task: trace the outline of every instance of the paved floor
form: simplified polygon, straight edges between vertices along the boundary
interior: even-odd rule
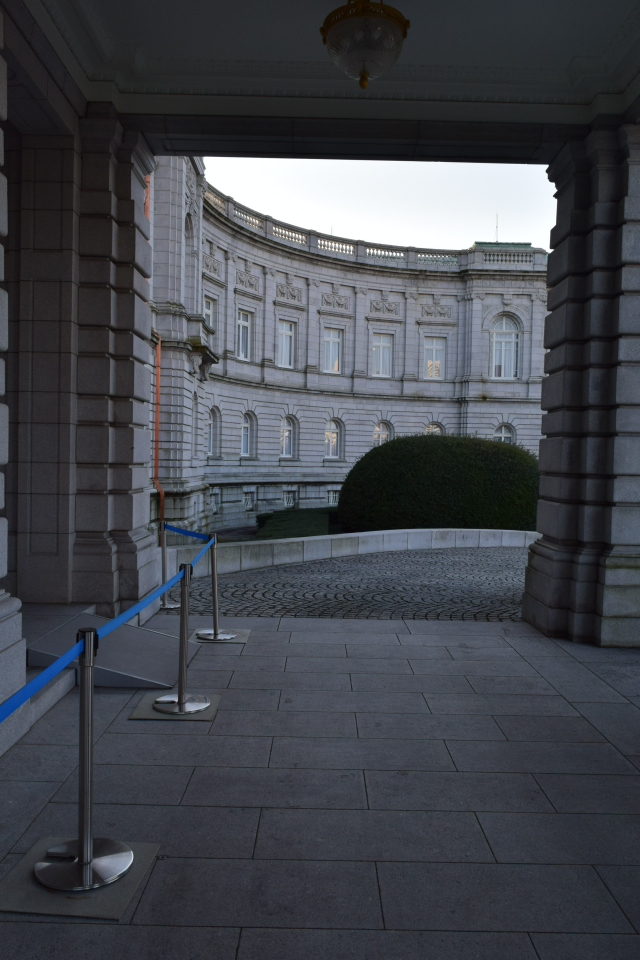
[[[543,639],[525,624],[246,618],[226,622],[253,629],[247,645],[203,646],[190,669],[191,687],[221,693],[220,709],[213,724],[127,720],[137,692],[97,690],[96,831],[119,839],[161,842],[160,855],[120,924],[0,914],[0,956],[18,960],[48,957],[75,960],[479,960],[639,960],[640,951],[640,651],[605,650]],[[0,760],[0,872],[4,873],[41,836],[75,834],[76,691],[66,697]],[[163,615],[151,624],[177,634],[177,617]]]
[[[364,555],[258,569],[224,575],[218,578],[222,612],[232,616],[272,616],[349,618],[502,621],[520,619],[520,607],[528,552],[526,548],[454,548]],[[208,577],[194,579],[191,592],[193,612],[211,612],[210,581]]]

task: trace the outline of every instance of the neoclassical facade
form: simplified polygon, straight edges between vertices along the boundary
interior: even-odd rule
[[[251,523],[257,513],[297,506],[312,507],[336,503],[342,481],[355,461],[372,447],[396,436],[427,432],[479,436],[521,444],[537,454],[541,424],[540,389],[543,373],[543,325],[546,312],[546,252],[526,244],[477,243],[463,252],[401,248],[327,236],[277,221],[240,205],[208,185],[199,159],[160,157],[150,182],[153,329],[162,342],[160,480],[166,492],[167,516],[189,526],[207,529]]]

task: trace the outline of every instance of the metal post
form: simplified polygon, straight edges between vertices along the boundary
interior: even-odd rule
[[[103,838],[94,838],[92,830],[93,752],[93,684],[94,664],[98,643],[95,628],[78,632],[78,641],[84,639],[84,650],[80,658],[80,713],[78,778],[79,782],[78,817],[78,838],[49,849],[46,856],[55,862],[44,861],[37,863],[34,869],[36,878],[44,885],[53,889],[70,892],[88,890],[103,886],[118,879],[128,871],[133,862],[133,852],[127,844]]]
[[[203,629],[196,631],[196,637],[199,641],[206,642],[226,642],[234,640],[237,635],[229,633],[221,633],[219,627],[219,608],[218,593],[217,570],[217,535],[211,551],[212,596],[213,618],[213,630]]]
[[[164,521],[160,520],[161,564],[161,582],[164,584],[167,580],[167,567],[166,544],[166,530]],[[168,593],[163,593],[161,600],[161,610],[170,610],[177,609],[181,604],[168,598]]]
[[[204,696],[187,693],[188,644],[189,640],[189,595],[192,569],[191,564],[183,564],[179,567],[184,573],[181,584],[179,662],[178,691],[155,699],[153,707],[156,711],[169,714],[185,715],[200,712],[210,707],[210,701]]]

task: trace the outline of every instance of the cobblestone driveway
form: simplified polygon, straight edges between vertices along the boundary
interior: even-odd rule
[[[223,575],[219,579],[221,613],[232,616],[276,616],[390,619],[467,620],[485,621],[519,620],[527,553],[525,548],[459,549],[382,553],[279,566]],[[208,577],[192,581],[192,613],[211,613],[210,581]]]

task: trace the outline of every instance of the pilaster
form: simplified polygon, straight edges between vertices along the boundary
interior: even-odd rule
[[[552,233],[552,252],[549,259],[549,313],[545,331],[547,378],[542,387],[543,439],[540,449],[541,477],[538,528],[543,538],[531,547],[522,615],[546,634],[609,646],[639,646],[640,642],[640,181],[640,127],[632,125],[616,130],[596,130],[581,144],[566,146],[548,172],[558,189],[558,221]]]
[[[98,104],[80,124],[82,147],[81,211],[79,241],[80,252],[77,465],[76,528],[73,600],[98,602],[98,612],[110,616],[131,605],[158,582],[156,537],[149,530],[149,478],[150,444],[149,413],[151,398],[150,365],[151,312],[148,304],[151,267],[149,224],[144,212],[145,179],[155,164],[143,139],[137,135],[124,136],[116,114]]]

